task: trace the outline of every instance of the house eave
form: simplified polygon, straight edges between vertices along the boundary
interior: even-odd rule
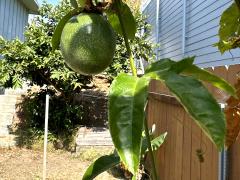
[[[36,0],[20,0],[29,11],[30,14],[38,14],[39,6]]]

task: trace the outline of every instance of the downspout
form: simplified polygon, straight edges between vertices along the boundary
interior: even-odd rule
[[[219,161],[218,180],[226,180],[228,179],[227,175],[228,177],[228,171],[227,173],[228,169],[227,171],[228,167],[228,155],[227,150],[223,149],[222,152],[219,152]],[[225,104],[224,103],[220,103],[220,105],[223,112],[225,108]]]
[[[185,52],[186,40],[186,1],[188,0],[182,0],[183,2],[183,17],[182,21],[183,19],[182,26],[182,58],[186,57],[185,56]]]
[[[156,43],[159,44],[159,32],[160,34],[159,25],[159,16],[160,4],[160,0],[157,0],[156,3],[156,26],[155,24],[156,30]],[[159,54],[158,53],[159,51],[159,47],[157,47],[156,50],[156,55],[158,61]]]

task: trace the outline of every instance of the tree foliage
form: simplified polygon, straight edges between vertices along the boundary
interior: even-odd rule
[[[3,56],[3,58],[0,62],[1,73],[0,82],[1,86],[14,88],[21,87],[24,81],[29,83],[29,85],[33,85],[33,84],[41,86],[46,85],[47,87],[52,86],[58,91],[65,95],[70,94],[73,92],[78,92],[82,86],[86,85],[90,81],[91,77],[80,75],[76,73],[66,66],[60,51],[58,50],[52,52],[51,39],[56,25],[63,16],[71,7],[67,1],[62,1],[61,4],[55,7],[45,3],[40,9],[39,16],[35,17],[26,30],[25,35],[25,41],[23,42],[17,39],[11,41],[7,41],[2,38],[0,40],[0,52]]]

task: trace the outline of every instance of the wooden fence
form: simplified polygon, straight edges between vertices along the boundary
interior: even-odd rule
[[[161,180],[219,180],[219,153],[214,145],[189,116],[178,102],[171,95],[165,86],[156,81],[152,81],[150,86],[148,112],[149,125],[156,124],[156,134],[160,134],[166,132],[168,132],[165,144],[155,154],[157,163],[158,173]],[[239,180],[240,174],[240,139],[228,150],[229,159],[228,164],[228,180]],[[235,65],[228,68],[224,67],[218,67],[214,69],[208,69],[217,75],[222,77],[232,84],[235,84],[237,80],[237,76],[240,71],[240,65]],[[228,97],[225,93],[215,88],[210,85],[206,84],[208,88],[220,102],[224,102]]]

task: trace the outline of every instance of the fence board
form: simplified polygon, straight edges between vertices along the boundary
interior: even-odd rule
[[[175,147],[176,153],[175,151],[176,157],[176,162],[174,176],[175,174],[175,179],[180,179],[182,176],[182,172],[183,154],[183,136],[184,132],[183,120],[185,115],[184,114],[184,110],[182,108],[178,108],[177,115],[178,120],[176,122],[176,149]]]
[[[191,179],[199,180],[201,179],[200,168],[200,163],[197,154],[197,150],[201,149],[201,131],[197,124],[192,121],[192,143],[191,160]]]
[[[166,131],[168,132],[165,144],[158,150],[156,155],[158,172],[161,180],[218,180],[219,172],[219,154],[216,147],[189,116],[177,101],[172,97],[168,89],[160,83],[156,81],[152,81],[149,89],[150,95],[148,106],[148,116],[149,124],[156,124],[156,136]],[[240,168],[240,137],[237,142],[229,149],[229,177],[228,175],[229,180],[238,180],[240,176],[239,166]],[[227,67],[229,68],[223,67],[208,68],[206,69],[230,82],[233,86],[237,81],[237,77],[240,73],[240,64]],[[219,102],[224,102],[229,96],[224,92],[217,89],[208,83],[204,83],[209,90],[216,97]],[[204,162],[201,163],[196,152],[199,148],[203,152]]]
[[[183,155],[182,168],[182,180],[191,180],[191,156],[190,156],[192,148],[191,149],[192,145],[191,126],[191,121],[192,121],[189,116],[185,113],[184,116],[184,126],[183,145],[183,150],[182,157]]]
[[[240,170],[239,172],[240,168],[240,138],[238,138],[237,142],[231,147],[229,151],[230,151],[229,156],[230,163],[229,168],[229,174],[230,180],[239,180],[240,174]]]
[[[219,172],[218,174],[219,160],[218,162],[219,158],[219,154],[218,156],[219,153],[217,149],[213,144],[212,147],[212,152],[213,150],[212,155],[212,168],[213,168],[211,173],[212,173],[213,178],[211,179],[216,180],[220,178],[218,176]]]

